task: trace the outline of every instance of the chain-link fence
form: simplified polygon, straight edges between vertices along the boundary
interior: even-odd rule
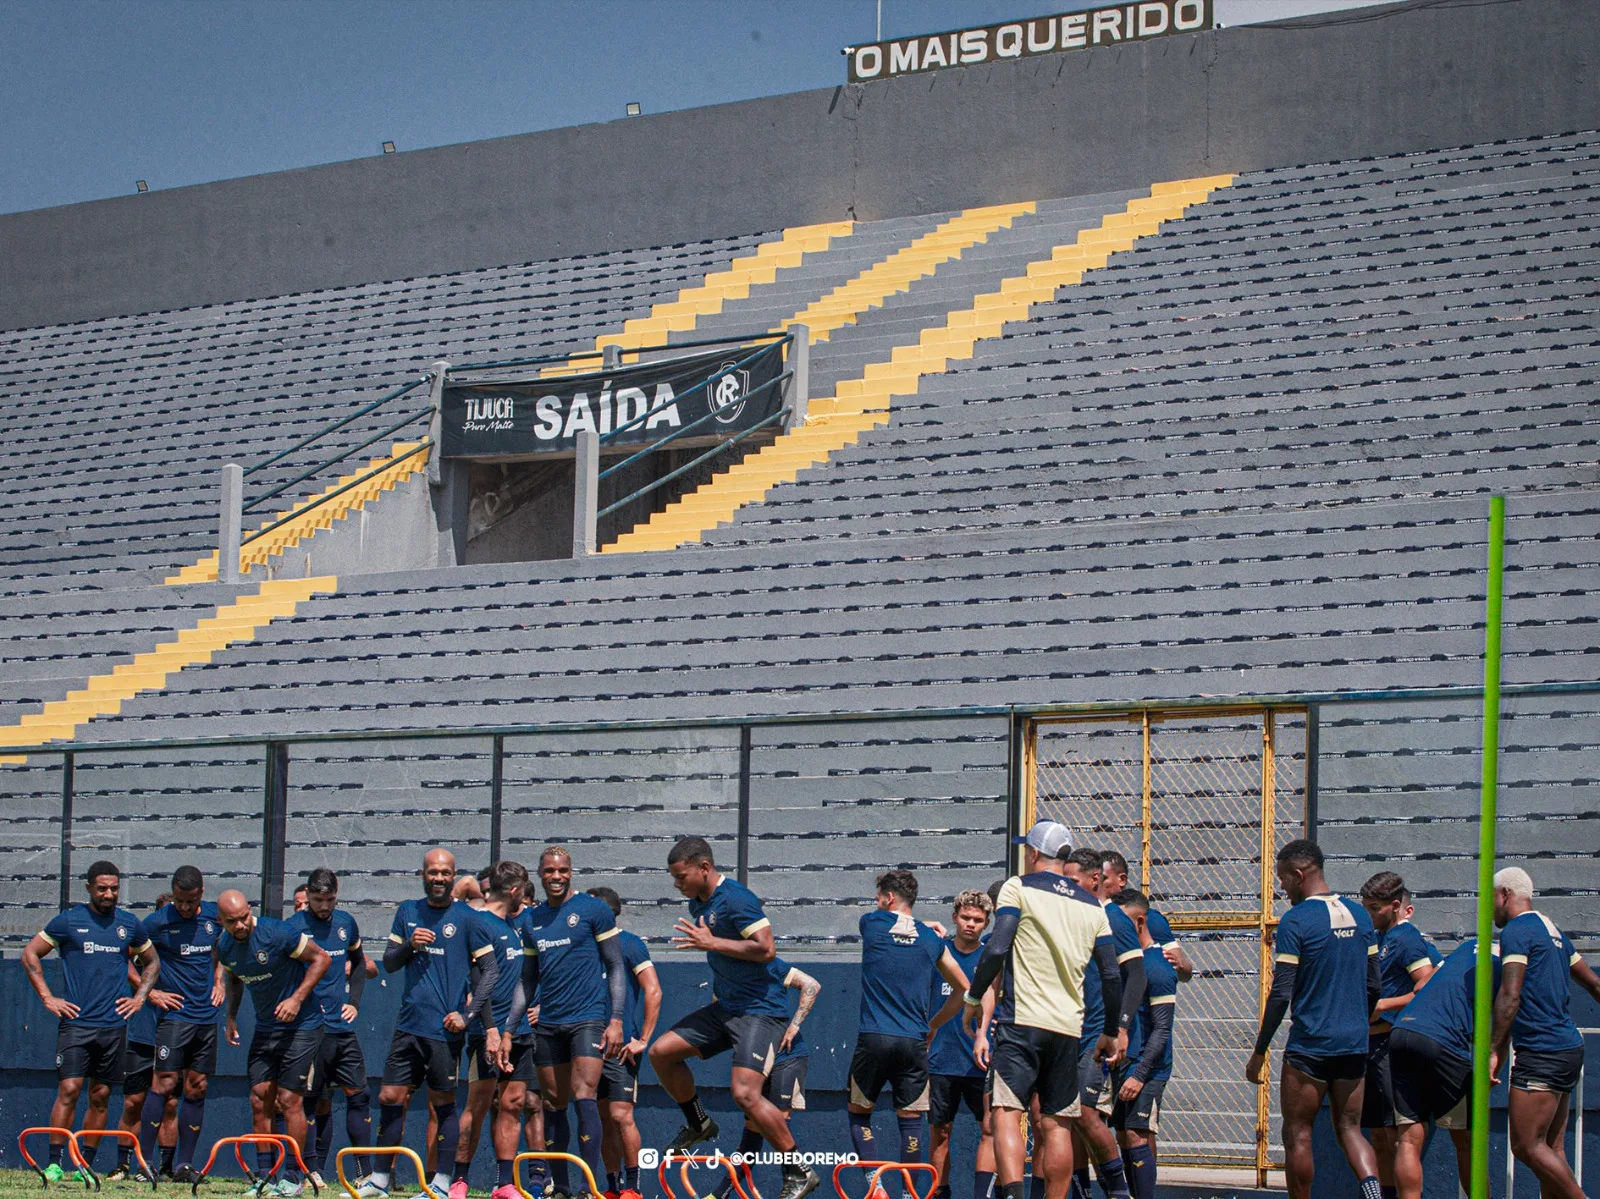
[[[1040,719],[1030,725],[1026,818],[1055,818],[1074,830],[1079,844],[1122,853],[1130,863],[1130,882],[1144,890],[1190,946],[1197,970],[1181,989],[1174,1038],[1175,1070],[1163,1096],[1161,1140],[1163,1162],[1267,1169],[1279,1154],[1273,1089],[1250,1086],[1242,1076],[1264,995],[1264,937],[1270,936],[1282,904],[1275,902],[1272,863],[1277,848],[1306,829],[1307,726],[1305,709],[1257,709],[1178,714],[1149,711],[1061,720]]]

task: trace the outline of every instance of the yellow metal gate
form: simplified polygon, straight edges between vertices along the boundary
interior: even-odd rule
[[[1180,987],[1174,1042],[1174,1075],[1164,1094],[1159,1143],[1161,1160],[1168,1164],[1242,1167],[1256,1170],[1259,1186],[1281,1157],[1275,1087],[1255,1088],[1242,1078],[1270,977],[1269,939],[1284,905],[1275,899],[1274,857],[1279,846],[1304,833],[1306,771],[1306,717],[1303,709],[1238,708],[1168,714],[1157,711],[1034,720],[1028,732],[1024,827],[1035,818],[1057,819],[1074,831],[1076,844],[1121,852],[1130,863],[1130,883],[1147,892],[1180,935],[1196,969],[1192,981]]]

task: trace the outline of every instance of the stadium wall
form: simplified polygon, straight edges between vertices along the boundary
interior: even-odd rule
[[[373,158],[0,217],[0,257],[8,284],[0,293],[0,328],[20,328],[649,245],[672,244],[842,218],[872,219],[1144,186],[1153,181],[1419,150],[1600,126],[1600,25],[1588,0],[1490,0],[1470,5],[1412,0],[1392,6],[947,71]]]
[[[792,1117],[802,1152],[850,1152],[846,1118],[847,1076],[858,1024],[859,966],[853,963],[807,961],[804,967],[821,981],[825,991],[803,1029],[812,1052],[807,1081],[807,1110]],[[0,1061],[6,1062],[5,1085],[0,1091],[0,1169],[25,1167],[15,1149],[20,1129],[46,1121],[55,1090],[54,1024],[35,996],[18,961],[0,962],[0,1007],[22,1017],[0,1023]],[[244,1080],[245,1049],[220,1045],[219,1070],[209,1093],[202,1150],[218,1137],[248,1131],[248,1089]],[[398,989],[381,976],[367,987],[358,1033],[375,1092],[398,1005]],[[706,969],[696,954],[694,960],[660,960],[657,967],[663,989],[662,1030],[707,999]],[[1324,1111],[1317,1132],[1318,1194],[1333,1199],[1359,1199],[1359,1190],[1334,1139]],[[727,1059],[696,1067],[707,1107],[721,1127],[720,1146],[729,1152],[743,1122],[725,1086]],[[644,1146],[665,1146],[683,1121],[677,1107],[657,1085],[642,1086],[636,1114]],[[1424,1199],[1456,1199],[1454,1163],[1447,1137],[1435,1136],[1430,1145]],[[972,1123],[964,1114],[956,1122],[952,1152],[963,1172],[952,1179],[953,1199],[973,1199],[969,1165],[976,1145]],[[1600,1161],[1600,1081],[1592,1072],[1586,1080],[1585,1159]],[[1503,1176],[1505,1087],[1494,1094],[1495,1122],[1491,1155],[1497,1180]],[[407,1126],[407,1143],[422,1153],[426,1118],[420,1098],[414,1100]],[[473,1186],[490,1187],[494,1162],[485,1137],[475,1160]],[[1600,1014],[1586,995],[1574,988],[1574,1011],[1580,1024],[1593,1025]],[[878,1135],[893,1140],[895,1123],[885,1094],[874,1123]],[[1532,1199],[1538,1194],[1531,1171],[1519,1169],[1517,1197]],[[777,1193],[777,1169],[769,1168],[755,1180],[765,1195]],[[247,1047],[252,1025],[251,1003],[245,1002],[241,1016],[241,1039]],[[335,1103],[335,1146],[344,1145],[342,1101]],[[53,988],[59,986],[59,963],[52,957],[44,965]],[[120,1111],[120,1091],[111,1100],[111,1125]],[[110,1147],[100,1151],[102,1165],[114,1159]],[[228,1157],[218,1173],[237,1173]],[[641,1080],[655,1083],[646,1063]]]

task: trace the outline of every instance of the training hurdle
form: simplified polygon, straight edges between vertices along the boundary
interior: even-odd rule
[[[43,1187],[48,1188],[49,1181],[44,1172],[27,1150],[26,1141],[30,1136],[41,1133],[64,1136],[77,1166],[84,1174],[84,1189],[101,1189],[98,1177],[89,1165],[78,1141],[78,1135],[71,1130],[54,1126],[37,1126],[26,1128],[19,1134],[18,1141],[19,1152],[26,1162],[39,1176]]]
[[[582,1158],[570,1153],[551,1151],[528,1151],[517,1154],[513,1160],[513,1184],[523,1199],[537,1199],[522,1186],[520,1165],[525,1161],[544,1160],[563,1160],[575,1164],[581,1169],[589,1188],[589,1194],[597,1196],[602,1194],[590,1169]]]
[[[218,1152],[224,1146],[233,1145],[236,1160],[248,1178],[253,1182],[265,1181],[245,1162],[243,1151],[245,1145],[270,1145],[276,1149],[277,1155],[266,1176],[271,1179],[280,1169],[291,1152],[306,1184],[311,1186],[314,1195],[320,1192],[306,1167],[297,1142],[287,1134],[263,1133],[249,1133],[240,1135],[220,1138],[213,1144],[205,1165],[199,1172],[191,1187],[192,1194],[197,1196],[200,1183],[204,1181],[215,1164]]]
[[[675,1153],[663,1156],[658,1168],[658,1181],[667,1199],[677,1199],[667,1180],[666,1173],[668,1166],[675,1164],[680,1165],[680,1185],[685,1189],[688,1199],[700,1199],[689,1180],[689,1169],[696,1165],[723,1166],[727,1168],[731,1182],[741,1199],[762,1199],[755,1187],[747,1164],[743,1167],[748,1184],[748,1190],[739,1180],[736,1168],[731,1158],[720,1153],[707,1155],[703,1154]]]
[[[124,1141],[131,1145],[135,1159],[149,1180],[153,1191],[157,1188],[156,1172],[152,1169],[144,1158],[137,1136],[132,1132],[120,1129],[107,1128],[105,1129],[82,1129],[77,1134],[78,1139],[110,1137],[120,1142]]]
[[[413,1164],[418,1180],[419,1190],[425,1193],[432,1193],[429,1188],[425,1165],[420,1157],[410,1148],[403,1146],[347,1146],[337,1151],[335,1162],[335,1170],[338,1181],[350,1199],[359,1199],[358,1192],[352,1185],[345,1172],[345,1159],[349,1156],[363,1156],[397,1158],[404,1155]]]
[[[938,1184],[938,1173],[930,1164],[921,1162],[858,1161],[854,1162],[842,1162],[835,1166],[833,1173],[833,1186],[840,1199],[851,1199],[842,1187],[841,1174],[846,1169],[861,1169],[871,1171],[868,1179],[867,1199],[871,1199],[874,1193],[880,1186],[882,1177],[886,1172],[901,1172],[907,1190],[914,1199],[930,1199]],[[929,1191],[920,1195],[912,1176],[917,1171],[926,1172],[930,1177]]]

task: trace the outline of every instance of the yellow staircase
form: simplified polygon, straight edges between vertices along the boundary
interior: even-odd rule
[[[674,300],[653,306],[649,316],[625,321],[622,333],[603,334],[595,339],[597,353],[614,344],[625,351],[665,342],[669,333],[693,330],[700,316],[720,313],[727,301],[748,299],[752,288],[773,283],[779,269],[799,266],[807,254],[826,251],[834,240],[850,236],[855,224],[849,220],[786,229],[779,238],[759,245],[753,254],[733,260],[725,270],[708,274],[695,286],[681,290]],[[594,355],[573,356],[566,364],[544,368],[541,377],[563,376],[597,370],[599,363]]]
[[[916,343],[898,346],[887,361],[870,364],[859,378],[841,381],[832,397],[810,401],[806,424],[786,433],[602,549],[603,553],[641,552],[674,548],[700,539],[708,531],[730,520],[741,506],[762,500],[776,484],[795,481],[800,471],[825,463],[831,454],[855,443],[865,430],[888,424],[893,396],[915,395],[924,376],[943,373],[950,362],[971,358],[977,341],[999,336],[1008,322],[1027,319],[1033,305],[1051,300],[1059,288],[1080,282],[1085,272],[1105,266],[1111,253],[1125,250],[1232,182],[1232,175],[1156,184],[1148,195],[1129,202],[1124,211],[1108,215],[1099,226],[1082,231],[1073,243],[1056,247],[1049,257],[1030,264],[1025,273],[1005,280],[997,291],[977,296],[970,307],[950,313],[942,325],[925,329]]]
[[[342,477],[316,495],[311,496],[286,513],[280,513],[261,522],[257,529],[265,528],[286,517],[292,517],[269,533],[240,547],[240,572],[265,563],[361,508],[425,468],[432,449],[414,453],[422,442],[394,443],[389,457],[371,459],[365,467]],[[214,582],[218,577],[219,553],[214,551],[163,580],[168,585]],[[330,500],[326,497],[371,472],[373,477]]]
[[[214,652],[254,638],[258,629],[276,620],[294,615],[299,604],[318,594],[332,594],[337,589],[337,578],[326,577],[264,582],[257,592],[222,606],[192,627],[178,630],[174,639],[90,679],[83,688],[71,692],[62,700],[45,703],[43,712],[23,716],[16,725],[0,727],[0,749],[71,740],[80,726],[95,718],[118,714],[123,703],[141,693],[163,690],[170,675],[188,666],[207,663]],[[19,764],[26,758],[14,755],[0,758],[0,763]]]
[[[813,342],[827,340],[833,331],[848,324],[854,324],[861,313],[880,306],[889,296],[908,289],[914,281],[934,274],[942,264],[960,258],[965,251],[1001,229],[1008,228],[1018,216],[1035,213],[1037,204],[1030,202],[966,210],[828,293],[771,330],[779,334],[795,324],[806,324]]]

